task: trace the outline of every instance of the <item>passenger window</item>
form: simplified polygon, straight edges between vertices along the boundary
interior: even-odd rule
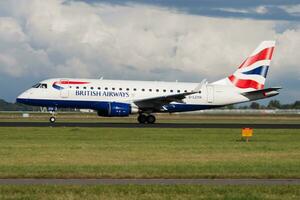
[[[166,92],[166,89],[164,89],[163,92]]]
[[[156,89],[156,92],[159,92],[159,89]]]
[[[95,89],[93,88],[95,87],[90,87],[91,90]]]
[[[70,90],[72,87],[73,86],[69,86]]]
[[[149,89],[149,92],[152,92],[152,89]]]
[[[177,90],[178,93],[180,93],[180,90]]]
[[[105,86],[105,90],[108,90],[107,86],[106,88]]]
[[[173,93],[173,90],[170,90],[171,93]]]
[[[184,92],[187,92],[187,90],[184,90]]]
[[[115,88],[112,88],[112,90],[115,90]]]
[[[83,89],[86,89],[86,87],[83,87]]]
[[[136,91],[138,89],[135,88],[132,90]]]
[[[119,88],[120,91],[122,91],[122,88]]]
[[[102,88],[99,87],[96,89],[100,90]]]
[[[127,91],[129,91],[129,88],[126,88]]]
[[[145,91],[145,89],[142,89],[142,91]]]
[[[79,86],[77,86],[76,89],[79,89]]]

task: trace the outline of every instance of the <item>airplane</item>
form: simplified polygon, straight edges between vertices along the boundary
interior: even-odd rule
[[[275,46],[275,41],[263,41],[240,65],[234,73],[220,80],[210,83],[205,80],[199,83],[177,82],[145,81],[112,80],[98,79],[87,79],[57,78],[44,80],[36,84],[17,97],[16,101],[20,103],[34,106],[47,107],[52,114],[49,120],[52,123],[56,122],[55,113],[58,108],[91,109],[96,111],[98,116],[111,117],[126,117],[132,114],[138,114],[137,121],[142,124],[146,123],[151,124],[155,123],[156,119],[154,113],[168,113],[194,111],[221,107],[234,104],[268,98],[279,94],[280,87],[265,88],[265,82]]]

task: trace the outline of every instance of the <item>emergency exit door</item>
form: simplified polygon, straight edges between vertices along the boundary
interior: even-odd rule
[[[207,85],[207,102],[209,103],[213,103],[214,99],[214,86],[212,85]]]

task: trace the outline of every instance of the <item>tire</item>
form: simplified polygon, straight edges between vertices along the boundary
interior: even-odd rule
[[[155,116],[153,115],[148,115],[147,118],[147,123],[152,124],[154,124],[156,120]]]
[[[52,117],[49,118],[50,123],[55,123],[56,119],[56,118],[52,116]]]
[[[144,124],[147,122],[147,116],[143,114],[139,115],[137,119],[139,123]]]

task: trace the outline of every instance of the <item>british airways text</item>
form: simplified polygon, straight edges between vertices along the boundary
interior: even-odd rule
[[[88,91],[76,90],[75,93],[76,96],[99,96],[116,97],[125,97],[123,98],[129,97],[129,93],[127,92],[121,92],[105,91]]]

